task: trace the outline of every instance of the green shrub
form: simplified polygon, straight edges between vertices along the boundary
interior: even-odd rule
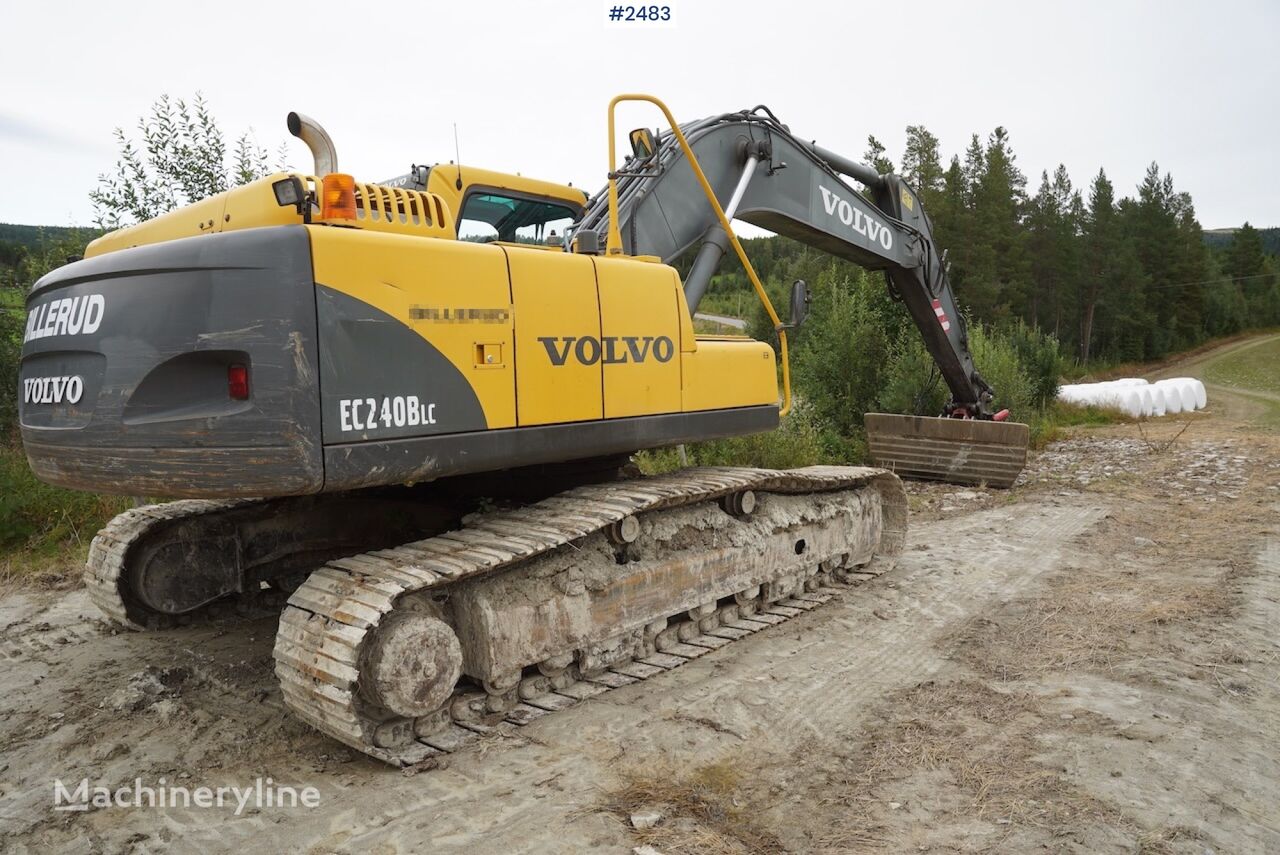
[[[0,288],[0,439],[10,436],[17,425],[17,403],[18,373],[25,320],[22,293],[19,288]]]
[[[1022,319],[1001,328],[999,334],[1014,348],[1030,386],[1031,401],[1036,408],[1046,408],[1056,399],[1064,364],[1057,339],[1049,334],[1029,326]],[[985,369],[982,376],[986,377]]]
[[[951,395],[934,361],[927,351],[915,328],[903,332],[889,355],[880,402],[886,412],[932,416],[939,416]]]
[[[774,469],[796,468],[828,461],[823,440],[811,411],[798,401],[796,406],[775,431],[690,444],[684,447],[689,466],[750,466]],[[678,449],[672,447],[643,451],[636,455],[636,462],[644,474],[660,474],[681,468]]]
[[[1037,410],[1034,400],[1033,385],[1012,342],[998,331],[989,331],[980,324],[969,324],[970,346],[974,361],[983,377],[995,391],[995,409],[1006,408],[1010,410],[1011,417],[1019,422],[1033,419]]]
[[[812,292],[810,317],[800,334],[792,359],[793,388],[812,408],[813,417],[823,429],[835,431],[840,437],[856,437],[861,431],[865,412],[878,410],[886,359],[891,341],[888,325],[879,310],[880,305],[865,277],[840,277],[833,267],[822,274]]]
[[[690,465],[721,466],[753,466],[775,469],[782,469],[808,466],[824,461],[824,447],[811,409],[798,400],[793,410],[781,423],[778,429],[765,433],[733,437],[688,445]]]
[[[47,557],[63,551],[86,548],[98,530],[112,517],[129,506],[129,499],[66,490],[45,484],[32,474],[20,445],[16,443],[0,444],[0,552],[22,551],[30,557]]]
[[[986,381],[995,389],[995,408],[1008,408],[1014,418],[1020,421],[1031,420],[1039,408],[1035,397],[1051,382],[1056,396],[1057,376],[1050,381],[1039,378],[1039,388],[1030,378],[1013,337],[999,330],[989,330],[980,324],[969,323],[970,346],[975,364]],[[904,332],[889,355],[881,401],[886,411],[934,416],[939,415],[950,397],[950,392],[916,331],[912,329]]]
[[[1119,423],[1128,423],[1135,420],[1113,409],[1078,405],[1055,400],[1046,408],[1037,413],[1036,417],[1030,421],[1032,447],[1038,449],[1062,437],[1064,428],[1078,426],[1095,426]]]

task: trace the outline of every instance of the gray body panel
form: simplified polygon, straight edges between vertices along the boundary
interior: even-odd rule
[[[29,461],[40,479],[62,486],[128,494],[178,495],[185,485],[200,485],[197,495],[251,495],[316,493],[323,485],[314,293],[309,238],[301,226],[229,232],[134,248],[73,263],[40,279],[27,300],[30,320],[21,363],[19,392],[21,432]],[[26,381],[81,377],[80,395],[33,396]],[[234,363],[249,367],[251,392],[247,402],[229,399],[226,368]],[[100,312],[83,307],[96,302]]]
[[[323,435],[327,444],[486,430],[487,424],[482,407],[470,383],[440,351],[417,332],[377,308],[319,283],[316,287],[320,345]]]
[[[354,489],[382,484],[426,481],[447,476],[509,469],[515,467],[590,458],[688,442],[769,431],[779,426],[779,407],[770,405],[723,410],[644,416],[405,439],[326,446],[324,451],[328,490]]]

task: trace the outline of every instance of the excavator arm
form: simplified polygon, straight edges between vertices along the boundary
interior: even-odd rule
[[[892,293],[904,304],[952,394],[951,411],[974,417],[989,417],[993,392],[974,367],[965,328],[926,214],[916,193],[897,175],[884,175],[796,137],[763,107],[689,123],[681,129],[726,215],[753,224],[873,270],[883,270]],[[670,131],[656,137],[656,150],[646,156],[643,145],[617,172],[618,226],[623,252],[658,256],[669,263],[696,244],[701,246],[684,284],[689,309],[694,312],[729,245],[727,235],[705,199],[687,158]],[[609,227],[607,192],[593,197],[574,234],[589,230],[603,235]],[[849,178],[867,187],[870,198],[853,188]]]
[[[611,251],[658,256],[668,264],[696,245],[698,251],[684,282],[686,300],[693,313],[734,238],[724,229],[729,220],[740,219],[870,269],[884,271],[891,294],[905,306],[952,395],[942,415],[959,418],[945,420],[869,414],[867,422],[873,457],[903,474],[968,483],[1010,484],[1025,463],[1028,433],[1025,425],[1001,424],[1008,411],[992,412],[995,392],[974,366],[965,322],[948,279],[945,258],[934,240],[932,224],[916,192],[898,175],[879,175],[876,170],[797,137],[765,107],[685,123],[655,136],[644,129],[631,132],[633,154],[610,175],[611,186],[593,197],[573,232],[575,241],[606,239]],[[700,175],[723,210],[723,218],[708,202]]]

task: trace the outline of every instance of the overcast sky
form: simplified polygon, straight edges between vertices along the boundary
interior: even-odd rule
[[[618,91],[645,91],[665,99],[681,121],[765,103],[799,135],[858,158],[874,133],[899,161],[907,124],[923,124],[940,137],[945,155],[962,152],[970,136],[1004,124],[1033,193],[1042,170],[1064,163],[1081,189],[1103,166],[1121,194],[1132,194],[1149,161],[1156,160],[1194,200],[1202,226],[1280,225],[1280,2],[1125,2],[1015,3],[672,0],[675,28],[607,24],[602,0],[474,0],[292,4],[269,2],[95,3],[8,3],[1,15],[4,45],[0,60],[0,222],[63,225],[91,223],[88,193],[116,158],[112,128],[131,128],[160,93],[184,98],[202,90],[229,139],[248,129],[272,154],[287,139],[291,166],[311,168],[306,146],[288,136],[283,116],[295,109],[321,120],[335,140],[343,169],[370,181],[404,173],[410,164],[454,159],[453,123],[458,125],[463,162],[597,189],[606,175],[605,106]],[[620,129],[659,123],[656,112],[636,106],[621,113]]]

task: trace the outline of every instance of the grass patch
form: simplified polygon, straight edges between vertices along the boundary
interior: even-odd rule
[[[1240,349],[1208,362],[1203,369],[1204,379],[1215,384],[1234,387],[1246,391],[1256,391],[1280,396],[1280,336],[1258,345]]]
[[[1280,335],[1255,346],[1242,348],[1206,362],[1201,366],[1201,375],[1206,382],[1219,386],[1234,389],[1260,408],[1260,412],[1250,417],[1251,421],[1269,428],[1280,428]]]
[[[1083,406],[1054,400],[1030,422],[1032,448],[1041,449],[1050,443],[1062,439],[1068,428],[1098,426],[1125,423],[1132,423],[1136,420],[1116,410],[1089,405]]]
[[[817,814],[825,818],[810,840],[812,852],[934,851],[934,846],[974,832],[974,821],[990,825],[982,851],[1030,851],[1023,835],[1036,828],[1077,828],[1086,823],[1122,828],[1128,824],[1117,810],[1076,787],[1061,771],[1040,761],[1044,748],[1040,738],[1049,722],[1056,728],[1062,726],[1043,712],[1039,699],[1027,692],[997,690],[978,680],[927,681],[887,696],[848,748],[835,750],[835,767],[815,794]],[[904,804],[908,810],[923,811],[922,827],[904,841],[893,829],[903,821],[891,815]]]
[[[1112,672],[1134,657],[1135,634],[1187,619],[1220,616],[1230,613],[1230,599],[1216,585],[1200,585],[1182,580],[1143,579],[1120,572],[1108,579],[1092,574],[1084,577],[1069,576],[1052,582],[1050,595],[1011,605],[1011,616],[998,622],[983,621],[967,628],[960,637],[960,658],[977,670],[999,680],[1022,680],[1049,672],[1092,671]]]
[[[666,853],[689,852],[732,855],[765,855],[786,850],[781,840],[757,824],[752,811],[742,805],[737,795],[741,784],[740,771],[729,763],[718,763],[687,770],[677,768],[649,769],[624,773],[621,785],[607,796],[602,806],[629,827],[631,814],[645,810],[658,810],[663,819],[652,829],[632,829],[639,841]]]
[[[1140,655],[1135,646],[1145,643],[1147,634],[1173,623],[1198,619],[1221,618],[1230,614],[1235,603],[1218,578],[1200,581],[1121,571],[1104,573],[1073,573],[1051,580],[1049,594],[1010,604],[1008,617],[998,620],[982,620],[961,631],[956,640],[960,658],[978,671],[1003,682],[1026,679],[1050,672],[1067,672],[1075,670],[1113,671]]]
[[[853,442],[842,441],[819,429],[811,411],[798,401],[792,414],[783,419],[778,429],[763,433],[689,444],[684,447],[688,466],[746,466],[780,469],[794,468],[823,463],[840,463],[859,462],[865,455],[865,448]],[[672,447],[639,452],[635,459],[642,472],[647,475],[661,474],[682,468],[679,449]]]
[[[0,582],[17,583],[28,581],[47,583],[66,577],[69,571],[78,572],[94,534],[112,517],[132,504],[127,498],[70,491],[44,484],[32,474],[20,445],[16,443],[0,443]]]

